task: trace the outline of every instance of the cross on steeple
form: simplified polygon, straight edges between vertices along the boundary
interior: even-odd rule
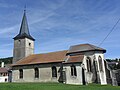
[[[26,3],[24,7],[24,12],[26,12]]]

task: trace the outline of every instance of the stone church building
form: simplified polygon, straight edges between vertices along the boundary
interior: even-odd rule
[[[85,85],[89,83],[98,83],[102,85],[107,84],[106,77],[106,75],[104,63],[104,54],[106,51],[105,49],[89,44],[85,44],[75,45],[71,46],[68,50],[52,52],[40,54],[34,54],[34,43],[35,39],[31,36],[29,31],[26,17],[26,13],[24,10],[24,13],[21,25],[19,34],[13,38],[14,40],[14,45],[12,71],[12,82],[57,82],[69,84],[74,84]]]

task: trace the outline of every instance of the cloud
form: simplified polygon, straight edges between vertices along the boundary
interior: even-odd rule
[[[13,43],[6,43],[8,44],[3,44],[0,46],[5,47],[9,47],[13,45]]]
[[[56,9],[63,7],[61,6],[65,6],[63,5],[69,0],[62,0],[59,2],[60,1],[55,2],[49,1],[41,1],[41,2],[44,6],[46,8],[44,8],[40,10],[41,9],[37,9],[35,10],[34,8],[34,11],[31,7],[32,14],[31,12],[32,15],[31,19],[32,18],[31,20],[33,20],[29,23],[32,24],[40,23],[45,20],[46,20],[50,17],[55,15],[56,13],[53,11],[58,10]],[[47,4],[48,2],[49,4],[50,5]],[[33,14],[33,12],[34,12],[34,13]]]
[[[0,2],[0,7],[3,8],[14,8],[18,5],[13,4],[1,3]]]
[[[14,33],[15,35],[15,33],[19,31],[15,31],[18,30],[19,25],[15,25],[11,27],[1,28],[0,27],[1,32],[0,33],[0,38],[5,38],[12,37]]]
[[[48,0],[37,0],[37,1],[33,3],[33,2],[28,0],[29,4],[30,4],[28,10],[27,14],[29,27],[30,27],[30,31],[32,36],[35,36],[36,40],[35,48],[39,48],[36,51],[37,53],[44,52],[54,51],[59,50],[68,49],[70,45],[78,44],[83,43],[91,43],[97,45],[101,42],[108,33],[119,17],[119,11],[120,7],[119,6],[120,2],[105,0],[96,1],[96,0],[91,1],[81,0],[56,0],[52,1]],[[14,14],[8,15],[7,19],[6,16],[1,15],[2,22],[3,21],[7,20],[9,24],[9,26],[5,24],[6,25],[0,26],[1,33],[0,31],[0,37],[2,40],[2,42],[6,42],[3,40],[4,38],[7,42],[11,42],[11,38],[16,35],[19,31],[20,25],[17,24],[16,19],[18,19],[17,14],[18,16],[18,11],[16,11],[15,16]],[[119,43],[120,45],[119,39],[118,41],[120,31],[119,30],[119,23],[115,31],[111,33],[111,34],[102,45],[104,47],[108,49],[108,51],[111,51],[114,47],[119,49]],[[16,10],[20,10],[20,6],[19,2],[16,1],[14,4],[6,3],[5,4],[5,5],[0,3],[0,7],[8,8],[8,6],[13,5],[12,7],[19,4],[19,7],[16,7],[15,11]],[[10,45],[6,43],[1,46],[1,49],[5,47],[13,47],[11,43]],[[115,57],[116,53],[113,49],[113,51],[109,53],[112,53]],[[9,22],[9,17],[12,18]],[[22,3],[21,8],[23,4],[24,3]],[[7,51],[7,48],[6,49],[5,51]]]
[[[38,49],[35,49],[35,52],[38,53],[43,53],[57,51],[64,50],[68,50],[71,45],[82,44],[83,43],[87,43],[87,39],[82,39],[72,38],[63,37],[59,38],[55,38],[50,40],[51,41],[44,42],[40,41],[42,42],[36,42],[35,46],[36,45],[35,47]]]
[[[47,15],[40,18],[32,21],[31,23],[30,21],[30,25],[34,24],[39,23],[45,20],[51,16],[55,15],[53,14],[55,13],[51,13],[47,14]]]

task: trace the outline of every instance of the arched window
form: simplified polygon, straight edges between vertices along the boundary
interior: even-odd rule
[[[103,71],[102,60],[101,56],[98,57],[99,66],[99,70],[102,71]]]
[[[39,69],[37,68],[34,69],[35,73],[35,78],[39,78]]]
[[[72,65],[71,68],[71,76],[77,76],[77,73],[75,65]]]
[[[52,77],[57,77],[57,70],[55,66],[53,66],[52,69]]]
[[[91,63],[91,58],[89,57],[88,56],[86,60],[87,66],[88,73],[89,72],[93,71],[92,70]]]
[[[19,72],[19,78],[22,79],[23,77],[23,69],[20,69]]]

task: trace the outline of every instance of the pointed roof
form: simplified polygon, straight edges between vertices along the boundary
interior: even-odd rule
[[[81,44],[79,45],[75,45],[70,47],[67,53],[67,55],[73,53],[80,53],[90,51],[103,51],[104,54],[106,51],[106,50],[100,47],[95,46],[90,44]]]
[[[26,14],[26,10],[24,10],[23,18],[22,21],[19,34],[12,39],[18,40],[16,39],[19,39],[28,38],[34,41],[35,39],[30,35],[28,26]]]

